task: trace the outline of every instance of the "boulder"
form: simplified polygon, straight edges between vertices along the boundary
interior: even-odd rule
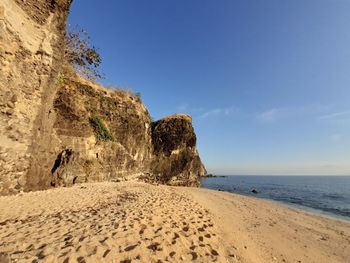
[[[154,156],[151,167],[153,174],[155,174],[160,182],[172,185],[191,186],[199,186],[199,178],[207,173],[206,170],[201,161],[196,146],[196,136],[192,124],[192,119],[190,116],[181,114],[176,114],[152,123],[152,143],[154,150]]]
[[[255,194],[259,193],[257,189],[254,188],[250,191]]]

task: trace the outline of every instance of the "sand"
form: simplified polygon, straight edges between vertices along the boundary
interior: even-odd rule
[[[105,182],[77,185],[70,188],[60,188],[37,192],[25,193],[14,196],[0,197],[0,262],[227,262],[350,262],[350,223],[321,217],[285,207],[271,202],[227,193],[196,188],[173,187],[135,182],[109,183]]]

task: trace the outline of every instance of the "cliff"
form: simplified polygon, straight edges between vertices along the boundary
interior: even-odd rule
[[[1,0],[0,5],[0,120],[0,194],[7,194],[15,193],[24,189],[39,189],[39,183],[47,175],[47,171],[52,164],[52,158],[54,154],[54,143],[51,139],[53,119],[52,111],[53,100],[56,91],[55,83],[63,56],[61,46],[65,34],[66,18],[70,4],[70,0],[58,0],[54,1],[38,0]]]
[[[54,106],[56,117],[53,129],[58,141],[58,147],[56,162],[51,171],[51,185],[71,185],[78,182],[103,181],[107,180],[116,181],[139,177],[147,181],[176,185],[198,186],[199,176],[206,173],[205,169],[201,162],[196,149],[196,137],[192,125],[191,117],[184,115],[174,115],[152,123],[149,113],[139,98],[127,91],[106,89],[101,86],[76,77],[68,79],[63,80],[54,100]]]
[[[152,123],[148,111],[137,96],[121,90],[110,90],[86,80],[74,74],[67,76],[62,69],[63,54],[61,49],[65,32],[65,23],[71,0],[36,1],[4,0],[0,4],[0,125],[0,194],[5,195],[24,191],[44,189],[55,186],[68,186],[76,183],[107,180],[116,181],[139,177],[145,180],[175,185],[198,185],[199,176],[206,173],[196,149],[196,137],[189,117],[184,115],[174,115]]]

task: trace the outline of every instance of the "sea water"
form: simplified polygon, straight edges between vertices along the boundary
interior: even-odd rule
[[[203,187],[211,189],[220,190],[251,196],[278,201],[293,206],[313,212],[315,212],[343,219],[350,220],[350,176],[228,176],[226,177],[221,177],[203,178],[201,182]],[[258,193],[253,193],[251,189],[256,189]]]

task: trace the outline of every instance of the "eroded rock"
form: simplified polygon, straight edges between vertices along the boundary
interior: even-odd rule
[[[71,0],[2,0],[0,6],[0,150],[0,194],[10,194],[26,190],[38,190],[56,186],[64,186],[82,182],[99,181],[122,181],[142,175],[150,181],[174,185],[186,185],[195,186],[199,184],[199,176],[206,173],[196,149],[196,139],[190,117],[186,115],[174,115],[152,123],[149,113],[139,97],[128,92],[117,90],[109,90],[73,74],[62,81],[57,81],[62,71],[63,51],[62,47],[66,28],[66,20]]]

